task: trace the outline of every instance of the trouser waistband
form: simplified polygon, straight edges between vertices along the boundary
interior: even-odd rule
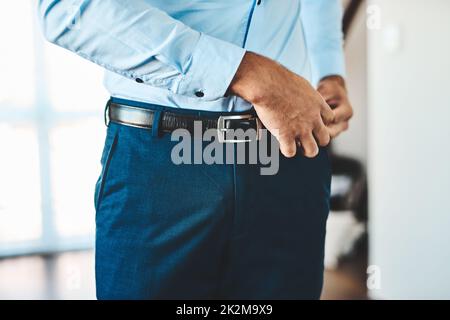
[[[105,111],[105,123],[113,122],[123,125],[150,130],[157,134],[161,133],[170,133],[178,129],[184,129],[193,134],[197,126],[201,129],[203,133],[211,129],[217,130],[218,138],[220,142],[248,142],[254,140],[250,138],[244,140],[228,139],[229,133],[238,130],[246,131],[252,129],[255,133],[254,139],[258,140],[260,131],[262,125],[253,109],[245,113],[226,113],[202,111],[179,109],[157,105],[115,98],[111,98],[108,102]]]

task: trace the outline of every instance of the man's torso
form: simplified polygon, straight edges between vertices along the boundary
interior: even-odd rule
[[[196,30],[217,38],[227,41],[278,61],[292,71],[308,79],[311,79],[311,69],[306,47],[304,32],[300,16],[301,10],[301,0],[264,0],[258,5],[256,0],[192,0],[188,1],[170,0],[144,0],[151,5],[160,9],[169,15]],[[175,94],[168,90],[149,86],[143,86],[131,80],[112,72],[108,71],[105,78],[105,85],[112,96],[174,107],[215,111],[241,111],[251,108],[250,104],[237,97],[224,97],[214,101],[203,101],[193,98]]]

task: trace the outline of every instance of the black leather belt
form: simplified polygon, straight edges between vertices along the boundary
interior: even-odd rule
[[[194,135],[195,123],[201,122],[202,133],[209,129],[216,129],[218,134],[218,138],[220,142],[227,142],[231,143],[244,142],[249,142],[255,139],[238,140],[236,139],[227,139],[227,131],[241,129],[245,131],[249,129],[254,129],[256,133],[255,140],[259,140],[259,132],[262,127],[260,120],[253,114],[224,115],[207,117],[202,117],[193,115],[167,111],[161,111],[159,118],[159,131],[167,133],[171,133],[177,129],[185,129]],[[150,130],[154,127],[155,115],[158,111],[149,109],[109,102],[105,114],[105,123],[112,122],[128,126]]]

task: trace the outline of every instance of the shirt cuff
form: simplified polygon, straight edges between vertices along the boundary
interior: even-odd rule
[[[345,78],[346,74],[345,67],[345,61],[344,57],[343,52],[328,52],[316,54],[315,58],[315,62],[313,65],[313,82],[316,84],[322,79],[328,76],[336,75],[341,76]]]
[[[204,100],[216,100],[225,96],[226,92],[240,65],[246,51],[245,49],[233,44],[207,35],[202,33],[198,43],[193,53],[189,67],[179,83],[177,92],[175,93],[198,98]]]

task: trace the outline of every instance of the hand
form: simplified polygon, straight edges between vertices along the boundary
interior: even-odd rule
[[[305,156],[313,158],[319,153],[318,144],[325,147],[330,141],[330,135],[326,125],[333,122],[334,118],[333,111],[317,91],[310,85],[308,81],[290,71],[274,61],[253,53],[247,52],[230,86],[230,91],[235,94],[252,103],[262,123],[279,140],[281,152],[287,157],[294,157],[297,151],[297,145],[302,145]]]
[[[344,79],[339,76],[330,76],[321,80],[318,87],[318,91],[330,106],[332,106],[335,116],[333,122],[327,126],[331,138],[335,138],[340,134],[348,129],[349,125],[349,121],[353,115],[353,110],[349,101]]]

